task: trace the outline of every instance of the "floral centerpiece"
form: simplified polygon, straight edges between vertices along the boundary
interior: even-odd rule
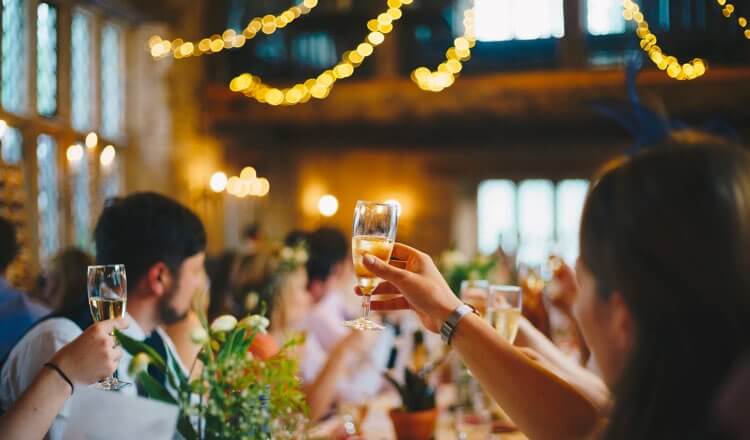
[[[442,253],[438,261],[438,265],[441,272],[452,290],[456,295],[460,294],[461,283],[466,280],[481,280],[486,279],[497,263],[496,259],[489,256],[482,255],[478,255],[473,258],[468,258],[464,254],[457,250],[448,250]]]
[[[177,431],[185,440],[236,439],[271,439],[275,431],[286,431],[299,424],[300,415],[307,415],[307,408],[297,375],[298,363],[289,353],[292,348],[302,342],[299,338],[289,340],[278,354],[266,360],[258,360],[248,350],[256,334],[267,330],[268,319],[260,315],[250,315],[240,321],[227,314],[215,319],[210,325],[201,317],[202,326],[194,330],[191,336],[194,342],[203,347],[197,358],[203,364],[200,376],[191,380],[170,355],[166,360],[148,345],[130,338],[118,332],[117,337],[123,348],[133,356],[130,368],[139,385],[150,398],[179,406],[180,410]],[[156,377],[164,377],[163,383]]]

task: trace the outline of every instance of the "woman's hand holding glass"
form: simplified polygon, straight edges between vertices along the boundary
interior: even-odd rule
[[[373,295],[394,294],[398,296],[384,300],[373,300],[371,304],[373,310],[386,311],[412,309],[417,313],[424,326],[431,331],[438,332],[443,323],[461,302],[450,289],[430,256],[411,247],[395,242],[391,258],[391,264],[387,264],[381,260],[371,255],[366,255],[363,259],[364,266],[378,277],[386,281],[374,288]],[[363,294],[358,289],[357,294]]]

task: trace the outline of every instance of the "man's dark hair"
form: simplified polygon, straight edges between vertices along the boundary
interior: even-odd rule
[[[153,265],[162,261],[174,274],[178,274],[180,267],[184,260],[206,250],[206,234],[202,222],[192,211],[175,201],[162,195],[150,192],[142,192],[108,201],[97,223],[94,235],[96,246],[96,259],[98,264],[124,264],[131,286],[135,286]]]
[[[0,274],[4,273],[7,268],[19,253],[20,249],[16,234],[16,230],[13,224],[7,219],[0,217]]]
[[[329,277],[334,266],[347,258],[349,251],[349,244],[345,235],[337,229],[331,228],[320,228],[308,236],[307,240],[309,256],[307,267],[308,275],[310,281],[324,281]]]

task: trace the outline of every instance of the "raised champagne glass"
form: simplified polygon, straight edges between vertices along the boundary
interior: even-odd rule
[[[361,316],[355,320],[347,321],[343,324],[353,329],[363,331],[379,331],[385,328],[369,318],[371,293],[381,281],[363,265],[363,257],[368,254],[378,258],[387,263],[390,259],[396,236],[398,217],[398,206],[394,204],[363,201],[358,201],[355,210],[353,226],[352,253],[358,287],[362,294]]]
[[[523,300],[522,290],[519,286],[494,285],[489,288],[488,308],[486,318],[502,338],[512,344],[516,337],[520,320]]]
[[[126,312],[127,290],[126,271],[124,265],[120,264],[108,265],[88,266],[87,281],[88,300],[92,317],[95,322],[105,321],[103,320],[122,318]],[[113,375],[101,380],[96,386],[99,390],[117,391],[131,384],[121,381]]]

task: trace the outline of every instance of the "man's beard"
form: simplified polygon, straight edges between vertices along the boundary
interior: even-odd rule
[[[177,291],[177,286],[172,286],[166,293],[163,298],[159,301],[158,308],[159,316],[162,324],[169,325],[174,324],[181,321],[187,317],[189,310],[182,312],[178,311],[171,303]]]

